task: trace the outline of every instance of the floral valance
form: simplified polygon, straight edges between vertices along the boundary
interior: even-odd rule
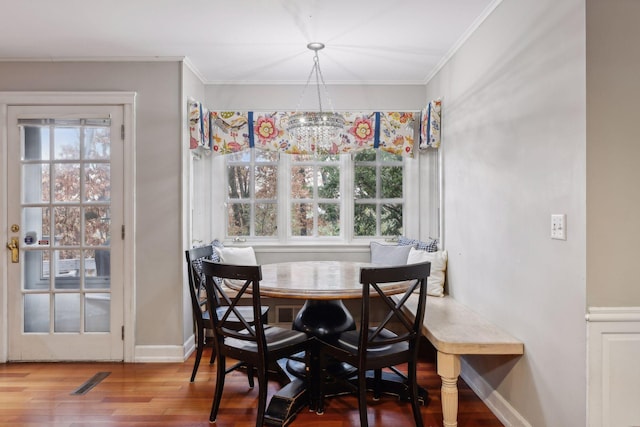
[[[293,154],[310,154],[309,147],[297,145],[296,141],[290,138],[286,130],[289,118],[293,112],[231,112],[209,111],[195,100],[189,100],[190,148],[195,149],[201,147],[217,154],[227,154],[247,150],[252,148],[269,151],[276,151]],[[353,152],[371,148],[380,149],[394,154],[412,156],[415,142],[424,131],[425,124],[433,128],[425,133],[431,138],[435,136],[436,127],[439,146],[439,107],[438,110],[438,121],[436,126],[435,113],[431,113],[434,120],[424,119],[424,113],[412,112],[342,112],[346,122],[344,131],[331,147],[324,151],[329,154],[339,154]],[[436,143],[430,143],[430,147],[437,147]]]

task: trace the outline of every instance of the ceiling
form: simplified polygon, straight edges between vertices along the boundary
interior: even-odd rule
[[[494,7],[498,0],[237,0],[111,0],[102,2],[82,0],[0,0],[0,60],[157,60],[185,58],[205,83],[285,84],[290,83],[305,83],[313,64],[313,52],[305,47],[310,42],[323,42],[327,47],[319,52],[321,71],[327,84],[423,84],[452,50]]]

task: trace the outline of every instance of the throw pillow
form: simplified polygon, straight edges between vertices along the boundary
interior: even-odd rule
[[[379,264],[392,266],[393,265],[403,265],[407,263],[407,259],[412,246],[387,245],[376,242],[370,242],[371,260],[371,264]]]
[[[414,264],[428,261],[431,262],[431,266],[430,275],[427,281],[427,294],[433,296],[441,297],[444,296],[444,289],[445,275],[447,260],[447,250],[433,252],[429,252],[411,247],[411,249],[408,255],[407,264]]]
[[[236,265],[258,265],[253,247],[247,247],[213,247],[219,256],[222,263]]]
[[[436,252],[438,249],[438,239],[430,239],[427,241],[421,241],[414,239],[410,239],[404,236],[400,236],[398,239],[398,245],[403,245],[401,246],[409,245],[421,250],[429,252]]]

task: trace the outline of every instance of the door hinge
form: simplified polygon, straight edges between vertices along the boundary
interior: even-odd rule
[[[121,338],[124,342],[124,326],[122,326],[121,329]]]
[[[125,238],[125,225],[122,225],[121,228],[121,239],[124,240]]]
[[[121,139],[124,140],[125,138],[125,127],[123,123],[121,126]]]

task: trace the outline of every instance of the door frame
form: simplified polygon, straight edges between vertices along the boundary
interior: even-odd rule
[[[136,92],[4,92],[0,91],[0,170],[4,172],[0,173],[0,241],[4,247],[9,238],[7,217],[8,201],[8,185],[6,173],[8,169],[8,106],[20,105],[44,106],[49,105],[117,105],[123,107],[124,139],[123,179],[124,185],[123,204],[124,210],[125,238],[123,242],[123,272],[124,356],[124,362],[133,362],[135,358],[135,326],[136,322],[135,303],[135,238],[136,234],[135,211],[135,193],[136,187],[135,160],[135,104]],[[0,363],[6,363],[8,355],[8,264],[9,260],[8,251],[4,250],[0,262]]]

